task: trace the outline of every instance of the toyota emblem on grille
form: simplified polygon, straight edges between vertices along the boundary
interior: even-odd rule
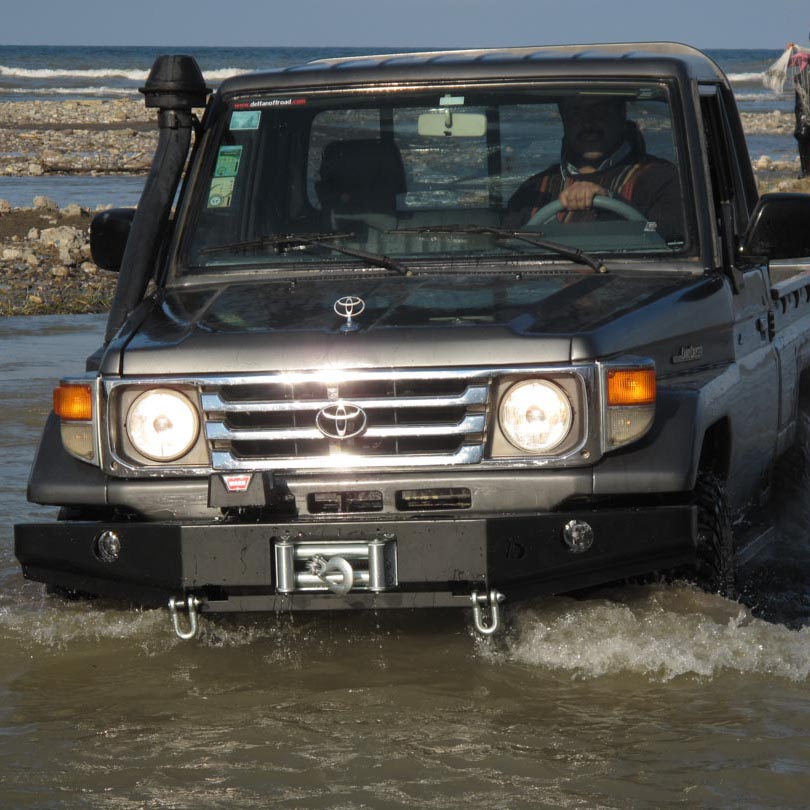
[[[364,410],[355,404],[348,402],[336,402],[325,407],[318,411],[315,421],[318,429],[324,436],[334,439],[347,439],[355,437],[363,433],[367,425],[367,416]]]
[[[356,331],[360,328],[353,320],[353,318],[360,315],[365,309],[365,302],[360,298],[356,296],[344,296],[337,300],[333,307],[335,313],[342,317],[347,319],[345,324],[341,328],[342,332]]]

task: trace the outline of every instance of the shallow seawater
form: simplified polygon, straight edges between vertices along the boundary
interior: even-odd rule
[[[62,373],[77,372],[102,337],[103,317],[0,319],[0,757],[0,808],[332,808],[747,807],[804,807],[810,782],[810,605],[807,507],[800,492],[778,543],[745,571],[745,605],[703,593],[685,584],[619,585],[595,591],[586,598],[556,597],[505,606],[508,633],[492,642],[474,637],[467,612],[204,618],[200,641],[188,644],[174,637],[166,610],[137,611],[101,603],[69,602],[45,595],[41,586],[23,580],[13,557],[12,523],[46,517],[54,511],[25,503],[24,489],[30,462],[48,409],[51,385]]]

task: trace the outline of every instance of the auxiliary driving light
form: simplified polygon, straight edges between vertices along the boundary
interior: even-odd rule
[[[563,538],[566,545],[571,552],[576,553],[581,553],[586,551],[591,548],[594,540],[594,532],[591,526],[587,522],[578,520],[570,520],[563,528]]]
[[[96,557],[103,562],[108,563],[113,563],[119,560],[121,549],[121,541],[119,536],[113,531],[109,530],[105,530],[98,535],[94,542],[94,552]]]
[[[199,432],[200,420],[196,409],[186,396],[172,389],[154,389],[141,394],[133,403],[128,412],[126,419],[127,434],[133,446],[140,454],[154,461],[165,462],[175,460],[185,455],[195,443]]]
[[[530,452],[547,452],[561,443],[568,434],[572,423],[572,408],[567,396],[559,386],[543,380],[526,380],[516,384],[509,389],[502,401],[499,414],[501,429],[510,443],[519,449]]]

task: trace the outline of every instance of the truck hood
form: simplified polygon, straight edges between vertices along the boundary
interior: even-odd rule
[[[327,367],[358,368],[423,367],[441,365],[515,365],[531,363],[566,363],[572,360],[572,337],[594,334],[632,313],[690,291],[690,300],[707,297],[694,291],[708,280],[658,274],[625,276],[570,273],[520,276],[514,273],[407,277],[393,276],[322,278],[232,283],[215,287],[168,291],[143,307],[136,327],[110,344],[103,370],[127,375],[188,374],[314,369]],[[364,310],[352,318],[351,331],[347,331],[347,318],[336,313],[336,301],[351,295],[363,300]]]

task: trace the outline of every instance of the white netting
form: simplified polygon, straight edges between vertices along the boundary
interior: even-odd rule
[[[776,93],[784,92],[789,70],[789,63],[792,53],[792,49],[786,49],[782,55],[768,68],[763,77],[763,82],[764,86]]]

